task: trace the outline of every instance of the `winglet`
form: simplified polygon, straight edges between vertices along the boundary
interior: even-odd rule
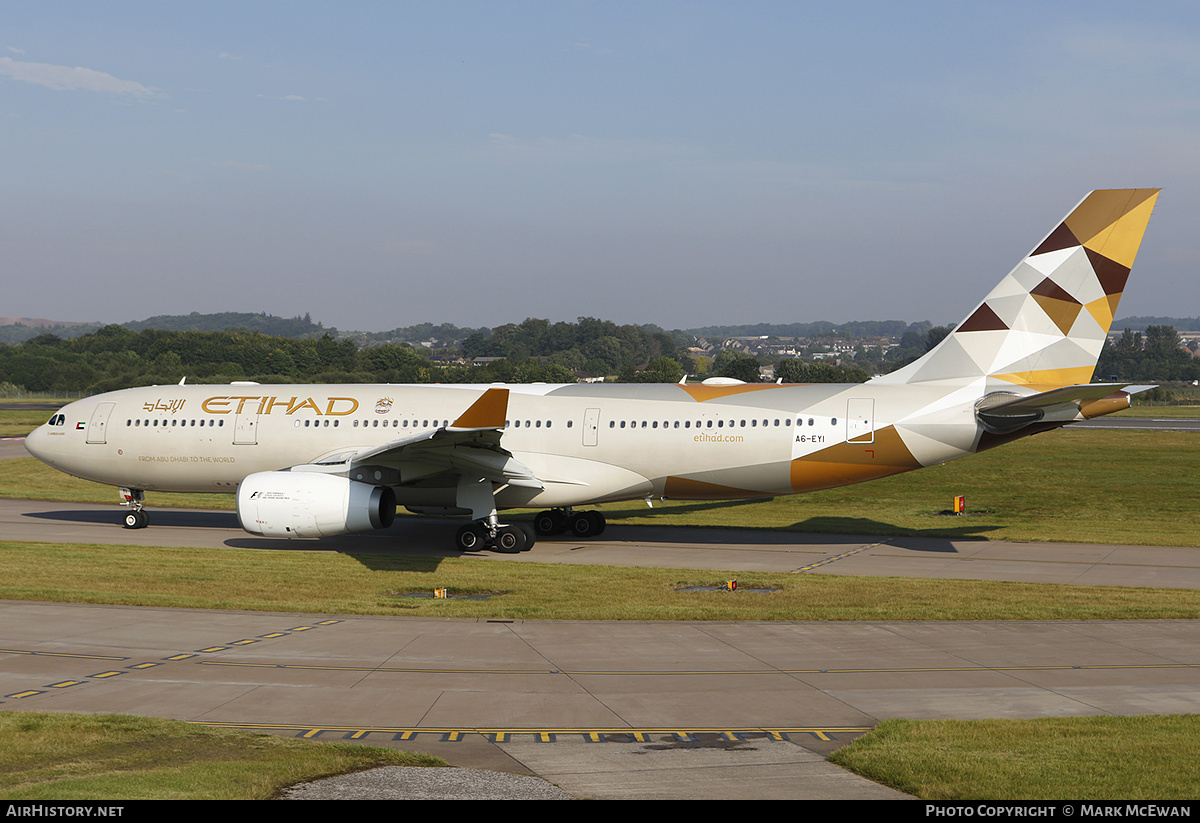
[[[492,387],[488,389],[457,419],[447,428],[452,431],[504,429],[506,422],[509,389]]]

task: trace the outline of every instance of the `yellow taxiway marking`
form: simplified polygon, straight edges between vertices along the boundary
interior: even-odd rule
[[[832,556],[800,568],[796,569],[793,573],[800,573],[814,570],[820,567],[860,553],[860,552],[886,544],[885,542],[879,542],[862,546],[855,549]]]
[[[839,735],[854,735],[868,733],[873,726],[809,726],[735,729],[721,728],[681,729],[677,727],[607,728],[555,727],[551,728],[437,727],[422,728],[404,727],[293,724],[197,721],[185,721],[193,724],[235,729],[271,731],[293,731],[303,738],[315,738],[325,733],[340,733],[349,739],[362,739],[372,734],[387,734],[398,740],[411,740],[420,735],[435,735],[446,741],[458,742],[470,735],[480,735],[497,742],[507,742],[519,737],[529,737],[540,742],[555,742],[561,738],[578,737],[588,742],[650,742],[667,738],[677,741],[700,742],[707,738],[731,742],[738,742],[762,738],[783,741],[794,735],[812,736],[824,741],[831,741]]]
[[[11,654],[35,656],[80,659],[112,661],[123,661],[129,659],[125,657],[76,653],[47,652],[42,651],[15,649],[0,649],[0,654]]]

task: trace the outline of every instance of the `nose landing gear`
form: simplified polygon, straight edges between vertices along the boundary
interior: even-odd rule
[[[124,515],[123,529],[142,529],[148,525],[148,515],[144,510],[144,490],[121,488],[119,492],[124,501],[122,505],[129,506],[131,510]]]

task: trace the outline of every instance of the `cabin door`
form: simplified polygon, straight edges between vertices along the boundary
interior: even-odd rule
[[[598,442],[598,434],[600,410],[597,408],[586,409],[583,424],[583,446],[596,446]]]
[[[110,416],[116,403],[110,402],[105,402],[97,405],[88,423],[86,442],[90,444],[106,444],[106,431]]]
[[[234,441],[234,445],[256,445],[257,441],[258,413],[246,414],[244,413],[236,415]]]
[[[847,442],[854,443],[873,443],[874,425],[874,398],[849,398],[846,418],[847,430]]]

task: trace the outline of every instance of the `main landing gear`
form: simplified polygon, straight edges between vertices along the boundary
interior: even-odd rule
[[[536,535],[532,527],[523,523],[502,524],[496,523],[490,524],[485,521],[466,524],[458,530],[455,540],[456,548],[462,551],[473,552],[491,549],[500,553],[514,554],[530,550],[536,541]]]
[[[599,511],[575,511],[567,509],[553,509],[541,512],[534,518],[534,528],[539,536],[553,536],[569,531],[575,536],[580,538],[597,536],[604,531],[606,524],[604,516]]]
[[[127,529],[141,529],[148,526],[148,515],[144,510],[144,491],[139,489],[131,489],[121,488],[119,492],[124,501],[122,505],[129,506],[131,510],[124,515],[123,522],[123,527]]]
[[[464,474],[459,477],[456,498],[457,507],[471,511],[472,521],[458,530],[455,540],[456,549],[463,551],[492,550],[503,553],[517,553],[531,549],[538,536],[552,536],[569,530],[577,537],[592,537],[600,534],[605,529],[605,518],[597,511],[574,512],[571,508],[556,508],[541,512],[535,517],[533,527],[523,523],[500,524],[494,498],[494,486],[490,479],[471,474]]]
[[[531,549],[538,536],[548,537],[570,532],[576,537],[595,537],[604,531],[607,522],[599,511],[573,511],[569,509],[554,509],[541,512],[535,517],[532,526],[526,523],[501,524],[487,519],[472,522],[461,527],[456,534],[455,547],[464,552],[492,551],[514,554]]]

